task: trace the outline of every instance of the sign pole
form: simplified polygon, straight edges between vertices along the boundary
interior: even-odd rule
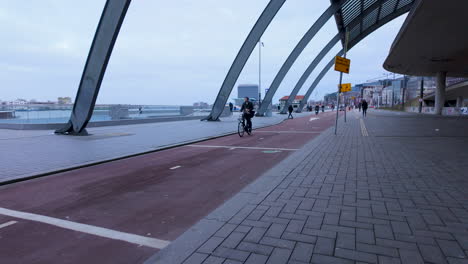
[[[339,115],[340,101],[341,89],[343,73],[344,72],[340,71],[340,75],[338,88],[337,99],[337,108],[335,126],[335,135],[337,134],[338,120]],[[345,42],[344,53],[344,58],[346,58],[348,42],[349,37],[348,34],[348,29],[346,28]],[[345,110],[346,111],[346,108],[345,106]],[[345,112],[345,114],[347,113]]]

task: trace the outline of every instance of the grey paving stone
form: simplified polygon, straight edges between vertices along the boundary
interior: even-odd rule
[[[225,258],[221,258],[213,256],[209,256],[203,263],[204,264],[221,264],[226,260]]]
[[[333,255],[335,246],[335,239],[322,237],[318,237],[318,238],[315,245],[314,252],[314,253],[324,255]]]
[[[243,264],[244,262],[233,260],[227,259],[229,260],[227,260],[222,264]]]
[[[399,254],[397,249],[396,248],[386,247],[361,243],[357,243],[356,248],[357,251],[360,251],[369,253],[373,253],[378,255],[382,255],[392,257],[399,257]]]
[[[324,225],[326,224],[322,225],[322,230],[331,231],[346,233],[355,234],[355,228],[342,226],[334,225]]]
[[[416,243],[405,242],[401,241],[384,239],[376,238],[376,244],[382,246],[387,247],[391,247],[395,248],[413,250],[417,250],[417,246]]]
[[[269,259],[268,258],[267,264],[286,264],[288,261],[292,252],[291,250],[282,248],[275,248]]]
[[[412,234],[411,230],[407,222],[391,221],[391,225],[394,232],[397,233],[408,234]]]
[[[273,250],[273,247],[259,244],[247,242],[241,242],[237,248],[238,249],[244,251],[250,252],[263,255],[270,255]]]
[[[242,241],[245,236],[245,233],[236,232],[232,232],[223,242],[221,245],[222,247],[231,248],[236,248],[238,244]]]
[[[329,231],[318,229],[316,229],[304,228],[302,232],[304,234],[314,236],[331,238],[335,239],[337,236],[337,232],[333,231]]]
[[[358,228],[357,230],[356,228],[356,241],[359,242],[370,244],[375,244],[375,235],[373,230],[366,229],[362,229]]]
[[[220,230],[215,233],[215,236],[219,237],[223,237],[224,238],[230,235],[232,231],[236,229],[238,225],[232,224],[225,224]]]
[[[452,241],[437,239],[437,242],[440,248],[444,254],[445,256],[459,258],[465,258],[467,257],[464,253],[463,249],[460,246],[456,241]]]
[[[317,254],[313,254],[312,258],[311,263],[316,264],[354,264],[354,261],[347,259],[340,258],[329,256]]]
[[[182,263],[187,264],[202,264],[204,261],[208,256],[207,254],[195,253]]]
[[[267,230],[266,228],[255,227],[251,229],[251,230],[244,239],[244,241],[250,242],[257,243],[262,239]]]
[[[355,248],[356,241],[356,237],[354,234],[342,233],[338,233],[337,239],[336,242],[336,248],[341,248],[354,250]]]
[[[295,247],[291,256],[291,260],[301,261],[307,263],[309,263],[310,260],[314,251],[314,245],[305,243],[298,242]]]
[[[249,226],[245,226],[239,225],[241,226],[237,226],[237,228],[235,230],[236,232],[247,233],[253,228]]]
[[[392,227],[389,225],[374,225],[374,233],[376,237],[390,239],[394,239]]]
[[[401,241],[410,242],[419,244],[436,245],[437,245],[435,239],[430,237],[417,236],[400,234],[395,234],[395,239]]]
[[[240,261],[245,261],[248,257],[250,253],[247,252],[234,249],[221,247],[218,247],[212,254],[212,255],[229,259]]]
[[[264,255],[255,254],[251,254],[245,263],[246,264],[265,264],[267,261],[269,257]]]
[[[448,257],[447,260],[449,264],[468,264],[468,259],[462,259],[450,257]]]
[[[386,256],[378,256],[378,263],[381,264],[401,264],[400,258],[394,258]]]
[[[224,240],[224,238],[218,237],[212,237],[202,245],[197,251],[197,252],[209,254],[213,252]]]
[[[267,237],[263,237],[260,242],[260,244],[267,245],[274,247],[290,249],[293,249],[295,245],[295,242],[287,240],[274,238]]]
[[[282,236],[283,239],[296,241],[301,242],[310,243],[314,244],[316,242],[317,238],[316,236],[313,236],[302,234],[288,232],[284,232]]]
[[[281,236],[285,230],[287,226],[288,225],[273,223],[268,230],[265,235],[265,236],[277,238],[281,238]]]
[[[400,249],[399,250],[400,257],[402,264],[424,264],[424,260],[423,259],[419,252],[419,251],[416,250]]]
[[[301,220],[291,220],[288,225],[286,229],[286,231],[294,233],[301,233],[304,226],[306,222]]]
[[[269,226],[272,224],[265,222],[259,221],[247,220],[249,219],[242,221],[242,225],[254,227],[269,228]]]
[[[435,246],[425,245],[419,245],[420,252],[423,258],[426,262],[436,263],[440,263],[442,264],[447,263],[445,259],[445,257],[439,247]]]
[[[377,255],[358,251],[341,248],[336,248],[335,251],[335,256],[348,259],[370,263],[377,263],[378,259],[377,260]]]

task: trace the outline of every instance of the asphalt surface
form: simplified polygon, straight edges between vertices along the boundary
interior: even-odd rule
[[[157,247],[152,247],[108,237],[89,234],[94,227],[109,229],[109,234],[120,232],[170,242],[265,172],[296,150],[334,124],[334,113],[329,112],[288,120],[275,126],[254,130],[253,135],[241,137],[233,135],[153,153],[66,172],[33,180],[0,187],[0,263],[141,263],[157,251]],[[68,221],[72,227],[76,223],[90,225],[79,231],[61,226],[53,221],[8,216],[1,212],[2,208]]]

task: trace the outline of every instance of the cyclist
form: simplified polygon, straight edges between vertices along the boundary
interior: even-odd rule
[[[245,97],[244,100],[244,102],[241,107],[240,111],[243,115],[243,123],[245,126],[245,119],[247,122],[247,128],[250,132],[252,128],[252,124],[251,119],[253,116],[253,111],[254,107],[253,103],[249,101],[249,97]]]

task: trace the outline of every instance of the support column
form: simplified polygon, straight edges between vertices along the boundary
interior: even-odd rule
[[[459,107],[463,107],[463,102],[464,100],[463,96],[458,96],[457,99],[456,103],[456,107],[461,108]]]
[[[446,79],[447,73],[445,72],[438,72],[436,77],[436,81],[435,102],[435,114],[438,115],[442,115],[442,111],[445,103],[445,99]]]
[[[88,56],[81,79],[73,108],[69,122],[63,128],[54,132],[59,134],[80,135],[87,135],[86,127],[93,113],[94,107],[105,72],[116,40],[127,11],[130,4],[131,0],[107,0],[98,25]]]

